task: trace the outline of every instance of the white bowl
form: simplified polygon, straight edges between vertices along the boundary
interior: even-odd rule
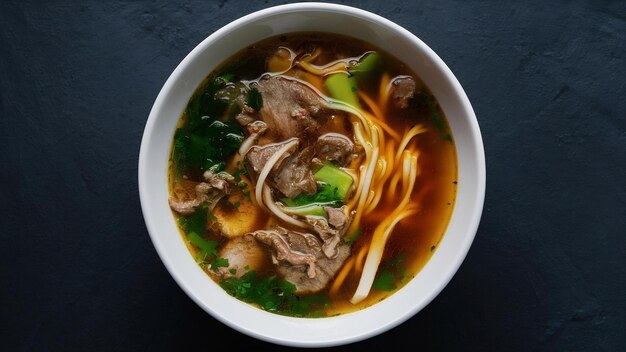
[[[405,29],[382,17],[353,7],[324,3],[298,3],[268,8],[243,17],[223,27],[208,37],[189,53],[173,72],[158,95],[148,118],[141,145],[138,175],[140,197],[144,218],[153,243],[164,264],[178,284],[197,304],[214,317],[232,328],[259,339],[279,344],[304,347],[319,347],[345,344],[365,339],[386,331],[413,316],[432,300],[447,284],[462,263],[473,241],[482,212],[485,189],[485,165],[483,145],[477,121],[469,101],[457,79],[441,59],[423,42]],[[293,318],[265,312],[230,296],[204,273],[191,256],[180,235],[167,202],[168,194],[167,171],[170,148],[176,124],[191,96],[204,78],[217,66],[242,48],[267,37],[295,31],[321,31],[338,33],[365,40],[391,53],[411,67],[422,79],[434,94],[448,119],[456,143],[458,162],[458,194],[450,223],[434,255],[414,279],[387,299],[364,310],[328,318]]]

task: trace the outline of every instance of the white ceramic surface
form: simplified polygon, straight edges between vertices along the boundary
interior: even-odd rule
[[[155,248],[167,269],[179,285],[197,304],[214,317],[236,330],[263,340],[285,345],[307,347],[333,346],[362,340],[384,332],[413,316],[432,300],[446,285],[462,263],[473,241],[482,212],[485,189],[485,164],[483,146],[478,124],[469,101],[458,81],[442,60],[423,42],[405,29],[382,17],[356,8],[324,3],[299,3],[268,8],[243,17],[223,27],[201,42],[177,67],[164,85],[155,102],[148,118],[141,145],[138,174],[140,198],[145,221]],[[218,65],[233,54],[250,44],[273,35],[296,31],[329,31],[366,40],[393,54],[412,68],[423,80],[435,95],[448,119],[456,144],[458,160],[458,194],[452,217],[444,237],[432,258],[415,278],[392,296],[370,308],[336,317],[311,319],[287,317],[269,313],[246,304],[228,295],[201,270],[189,253],[179,233],[168,205],[167,169],[170,147],[176,124],[189,99],[202,80]]]

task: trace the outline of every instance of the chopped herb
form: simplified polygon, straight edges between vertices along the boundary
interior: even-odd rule
[[[354,243],[357,240],[361,233],[361,229],[359,228],[357,228],[352,234],[344,239],[344,242],[349,245]]]
[[[229,268],[229,272],[231,275],[235,275],[237,271],[236,268],[231,268],[230,270]]]
[[[213,270],[215,270],[220,267],[227,267],[229,266],[229,262],[227,258],[221,258],[217,257],[211,262],[210,267]]]
[[[221,286],[231,295],[246,302],[254,304],[267,311],[285,315],[300,317],[319,317],[324,316],[323,310],[328,303],[328,298],[324,295],[313,295],[299,296],[295,294],[296,288],[293,284],[285,280],[280,279],[275,276],[261,277],[254,271],[248,271],[239,278],[232,277],[221,280]]]
[[[246,183],[242,181],[241,175],[248,176],[247,170],[246,169],[242,167],[239,167],[233,172],[233,176],[236,182],[243,182],[244,184]],[[239,161],[238,160],[237,165],[239,166],[241,162]]]
[[[198,124],[207,117],[211,119],[218,119],[226,109],[227,103],[218,99],[215,99],[215,93],[224,88],[227,84],[235,79],[235,75],[232,73],[224,72],[215,76],[205,87],[200,90],[200,93],[193,97],[190,101],[187,107],[186,113],[190,127],[194,128]]]
[[[206,229],[207,220],[210,213],[206,204],[201,204],[194,213],[188,216],[181,216],[178,220],[180,225],[186,234],[194,233],[199,234],[204,234]]]
[[[186,217],[182,216],[179,219],[179,224],[187,235],[187,239],[192,245],[198,249],[197,260],[200,264],[208,264],[212,270],[214,270],[220,267],[228,267],[228,260],[224,258],[218,258],[217,242],[212,240],[207,240],[201,237],[206,231],[206,226],[208,219],[215,220],[215,216],[208,210],[208,206],[206,204],[202,204],[194,213]]]
[[[179,179],[183,174],[198,179],[202,172],[222,163],[238,149],[244,137],[241,127],[232,119],[222,122],[228,102],[216,98],[216,93],[234,79],[235,75],[231,73],[223,73],[216,76],[191,99],[186,110],[186,122],[184,126],[177,129],[174,138],[174,146],[172,154],[172,160],[175,166],[175,177]],[[223,167],[218,165],[218,169]]]
[[[188,236],[189,242],[196,247],[201,250],[201,254],[208,258],[213,258],[217,256],[217,244],[215,241],[205,240],[196,233],[192,231]]]
[[[383,291],[394,291],[397,287],[395,283],[396,280],[393,274],[389,270],[385,270],[377,275],[372,285],[373,288]]]
[[[251,201],[250,191],[244,191],[243,193],[246,198],[250,201]]]
[[[404,265],[405,256],[402,254],[388,260],[384,265],[380,267],[379,271],[372,285],[373,288],[383,291],[393,291],[400,285],[405,285],[411,277],[411,276]]]
[[[179,178],[182,174],[189,175],[198,178],[204,171],[215,167],[216,170],[220,168],[222,163],[235,152],[237,151],[244,138],[243,133],[240,128],[234,121],[223,122],[207,118],[200,121],[193,127],[189,124],[176,130],[174,138],[174,147],[172,158],[175,165],[175,176]]]
[[[207,169],[215,174],[217,174],[221,172],[224,172],[226,164],[224,162],[220,162],[210,167]]]
[[[241,203],[239,201],[235,201],[237,202],[232,203],[233,207],[238,209],[240,207]]]
[[[433,244],[430,249],[431,252],[435,250],[436,248],[435,244],[434,246]]]
[[[262,96],[260,92],[255,88],[253,88],[249,90],[247,100],[247,105],[256,111],[260,110],[263,104]]]

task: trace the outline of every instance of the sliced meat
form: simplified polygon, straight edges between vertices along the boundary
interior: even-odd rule
[[[345,228],[348,222],[348,217],[345,212],[346,207],[342,206],[341,208],[323,207],[326,212],[328,217],[328,221],[329,225],[336,229],[341,230]]]
[[[288,198],[292,198],[302,193],[311,194],[316,193],[317,189],[317,185],[310,167],[310,163],[313,152],[311,148],[306,148],[288,158],[283,163],[273,176],[273,186]]]
[[[253,121],[244,126],[246,130],[249,135],[256,134],[260,134],[264,133],[267,129],[267,125],[262,121],[260,121],[256,120],[258,121]]]
[[[300,82],[280,76],[272,76],[261,79],[258,83],[254,83],[261,94],[263,99],[263,105],[259,113],[259,118],[268,124],[268,131],[272,133],[277,140],[283,140],[296,136],[301,138],[319,135],[320,122],[316,119],[324,105],[324,99],[308,86]]]
[[[292,265],[308,265],[307,274],[308,278],[315,278],[316,274],[315,267],[316,258],[315,255],[292,248],[286,236],[285,237],[286,231],[262,230],[258,230],[252,234],[259,241],[271,247],[275,250],[275,258],[279,261],[285,261]],[[306,249],[310,249],[311,248],[305,245]],[[307,242],[302,239],[305,244]]]
[[[406,108],[408,105],[410,99],[414,96],[416,89],[416,82],[412,77],[408,76],[401,76],[393,80],[392,88],[392,92],[391,96],[393,100],[394,105],[398,108]]]
[[[291,198],[303,193],[312,194],[317,191],[317,185],[309,166],[313,151],[309,148],[305,148],[298,152],[294,153],[293,152],[297,146],[295,144],[292,149],[281,157],[274,167],[270,175],[270,185],[285,196]],[[289,141],[280,143],[275,143],[262,146],[255,146],[251,147],[246,155],[249,167],[258,175],[270,158]]]
[[[232,176],[226,173],[221,172],[217,174],[207,170],[203,175],[206,182],[202,182],[196,185],[195,188],[196,197],[194,199],[182,201],[170,197],[168,200],[170,206],[173,210],[182,215],[190,215],[203,203],[207,203],[210,210],[211,208],[212,210],[216,203],[229,192],[228,182],[232,180]]]
[[[257,141],[262,134],[264,134],[267,129],[267,125],[262,121],[257,120],[251,122],[244,126],[249,136],[242,142],[238,151],[240,155],[245,155],[249,150]]]
[[[320,252],[316,268],[316,277],[312,280],[304,274],[303,269],[297,266],[278,266],[278,270],[285,280],[293,283],[296,287],[296,294],[314,293],[323,290],[334,277],[350,254],[350,246],[344,243],[337,247],[337,254],[335,258],[331,259],[328,258]]]
[[[347,137],[338,133],[327,133],[318,138],[315,144],[316,157],[324,161],[334,160],[338,162],[342,165],[345,165],[351,161],[354,156],[354,143]]]
[[[291,141],[284,141],[284,142],[268,144],[261,146],[252,146],[246,154],[246,158],[249,166],[256,174],[260,173],[264,166],[271,157],[281,148]],[[296,149],[297,145],[294,145],[288,152],[284,154],[274,167],[274,169],[277,169],[285,158],[289,156],[291,152]]]
[[[276,259],[277,270],[284,279],[292,283],[296,286],[296,293],[299,294],[317,292],[325,288],[334,277],[350,254],[350,247],[344,243],[337,246],[337,255],[331,259],[325,256],[322,250],[322,244],[318,238],[312,234],[293,231],[278,227],[274,230],[262,231],[256,231],[253,235],[260,241],[269,245]],[[280,251],[294,253],[302,260],[304,255],[308,261],[311,257],[315,258],[313,267],[314,273],[312,278],[310,274],[311,267],[306,260],[303,264],[294,264],[286,260],[281,260],[276,253]],[[267,239],[267,235],[271,236],[271,240]],[[261,240],[262,237],[266,237],[265,241]]]
[[[323,207],[329,219],[319,216],[305,216],[305,221],[310,224],[319,235],[323,242],[322,247],[323,252],[327,258],[334,258],[337,254],[337,248],[341,241],[350,224],[353,214],[349,217],[346,213],[346,206],[342,206],[341,208]]]
[[[228,259],[229,264],[228,268],[220,267],[217,272],[223,277],[239,277],[249,270],[256,270],[261,267],[266,257],[266,254],[264,250],[252,235],[245,235],[232,239],[222,246],[218,254],[219,257]]]

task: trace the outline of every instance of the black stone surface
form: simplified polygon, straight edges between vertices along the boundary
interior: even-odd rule
[[[337,348],[346,350],[385,349],[411,345],[413,350],[533,351],[537,350],[626,351],[626,4],[622,1],[365,1],[345,1],[398,22],[421,38],[445,60],[468,93],[482,129],[487,159],[487,196],[481,226],[468,257],[450,284],[428,307],[401,326],[364,342]],[[171,71],[192,48],[214,30],[244,14],[278,3],[274,1],[150,1],[132,2],[96,1],[46,3],[2,0],[0,10],[0,339],[3,351],[214,350],[217,342],[239,349],[265,347],[282,349],[240,334],[216,321],[193,303],[174,282],[161,263],[149,239],[140,210],[136,175],[140,140],[151,105]]]

